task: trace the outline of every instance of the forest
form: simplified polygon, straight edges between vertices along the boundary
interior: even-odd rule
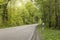
[[[45,26],[51,28],[55,28],[60,29],[60,0],[0,0],[0,28],[4,27],[8,27],[17,26],[28,24],[33,24],[38,23],[39,25],[43,23],[45,23]]]
[[[42,35],[43,40],[60,40],[60,0],[0,0],[0,29],[3,28],[12,27],[24,25],[32,24],[38,24],[38,26],[37,26],[40,33],[40,35]],[[43,24],[44,22],[44,26]],[[24,27],[25,27],[26,26],[24,26]]]

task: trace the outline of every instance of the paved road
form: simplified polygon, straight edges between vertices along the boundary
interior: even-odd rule
[[[39,33],[36,31],[36,27],[38,24],[32,24],[32,25],[24,25],[24,26],[19,26],[19,27],[5,28],[5,29],[0,29],[0,40],[40,40],[40,38],[37,37],[35,37],[38,36],[36,34]],[[38,39],[35,38],[38,38]],[[35,35],[35,36],[34,36]]]

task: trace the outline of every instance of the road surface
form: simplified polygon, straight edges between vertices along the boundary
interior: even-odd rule
[[[33,24],[31,25],[27,25],[16,27],[9,28],[1,29],[0,30],[0,40],[40,40],[40,38],[38,34],[38,33],[37,29],[36,31],[37,27],[38,24]]]

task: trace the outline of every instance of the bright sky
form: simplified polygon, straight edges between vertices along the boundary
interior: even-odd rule
[[[28,1],[29,0],[24,0],[22,1],[26,3]]]
[[[18,7],[22,6],[22,3],[18,0],[17,0],[15,4],[16,7]]]
[[[19,7],[23,5],[24,2],[25,5],[28,1],[31,1],[29,0],[23,0],[23,3],[20,1],[21,0],[16,0],[14,5],[10,2],[9,1],[8,5],[14,7]]]

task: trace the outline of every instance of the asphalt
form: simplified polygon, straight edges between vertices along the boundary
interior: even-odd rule
[[[0,40],[41,40],[41,39],[38,33],[37,26],[39,24],[33,24],[31,25],[18,26],[9,28],[1,29],[0,30]]]

